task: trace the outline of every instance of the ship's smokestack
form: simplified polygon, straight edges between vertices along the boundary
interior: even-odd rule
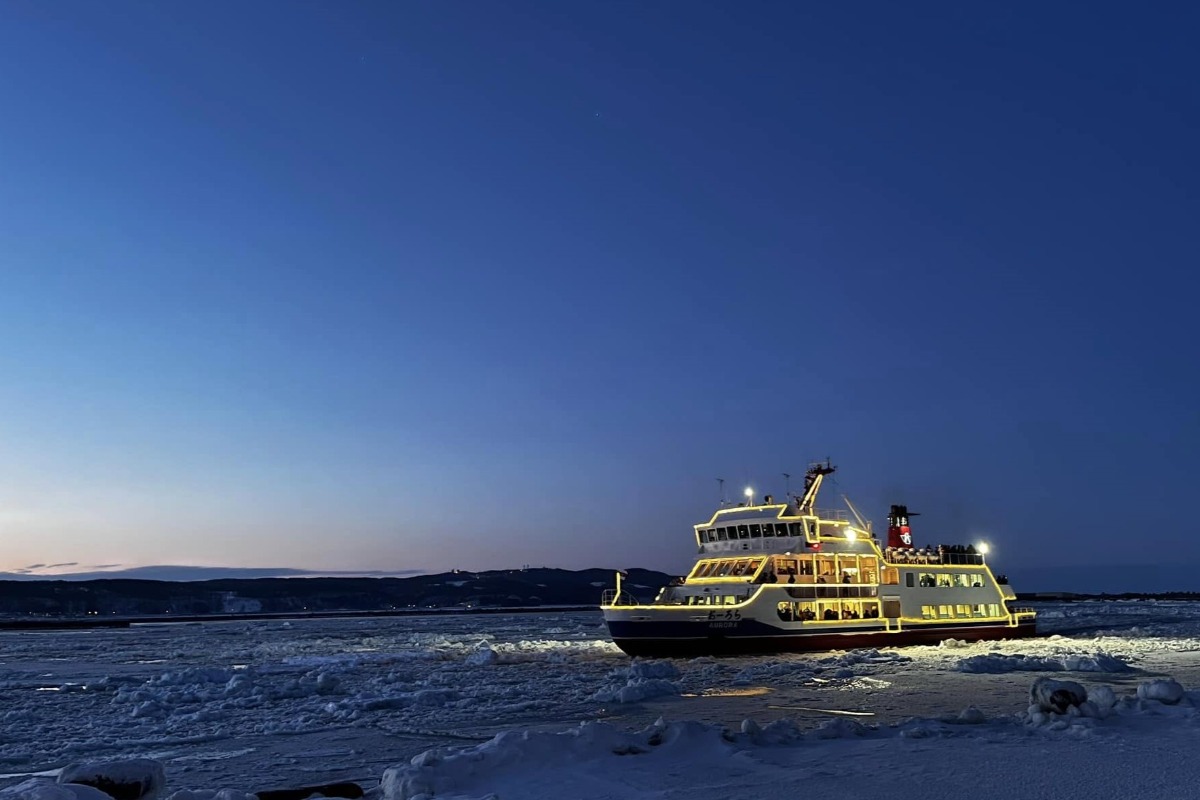
[[[906,505],[892,505],[888,518],[889,525],[888,532],[888,547],[913,549],[913,542],[909,525],[909,517],[918,515],[918,512],[909,512]]]

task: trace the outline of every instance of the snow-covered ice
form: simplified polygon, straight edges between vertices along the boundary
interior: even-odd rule
[[[1133,797],[1168,796],[1190,771],[1188,750],[1200,746],[1200,722],[1192,693],[1200,683],[1200,603],[1093,602],[1042,606],[1043,639],[728,659],[631,660],[609,643],[598,613],[153,625],[124,630],[0,634],[0,790],[70,800],[52,776],[68,763],[149,757],[166,765],[167,793],[188,790],[199,800],[222,788],[242,792],[347,780],[382,787],[390,797],[416,797],[434,787],[438,797],[589,798],[753,797],[799,784],[814,795],[906,791],[914,797],[960,790],[986,798],[993,780],[1012,798],[1014,782],[1063,789],[1061,796],[1113,796],[1121,786]],[[1039,676],[1077,683],[1087,696],[1059,712],[1030,706],[1030,686]],[[1116,775],[1113,764],[1137,756],[1173,764],[1173,768]],[[841,758],[875,768],[850,768]]]

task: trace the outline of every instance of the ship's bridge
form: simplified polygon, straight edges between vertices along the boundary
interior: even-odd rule
[[[737,506],[719,509],[708,521],[694,526],[698,552],[703,555],[717,555],[744,552],[786,553],[817,545],[823,537],[844,537],[852,524],[843,510],[821,510],[805,511],[790,503],[772,503],[769,496],[761,506]]]

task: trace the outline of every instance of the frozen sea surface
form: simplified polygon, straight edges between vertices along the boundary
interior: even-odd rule
[[[1028,737],[1055,737],[1064,764],[1089,736],[1109,743],[1078,752],[1160,753],[1200,745],[1191,697],[1163,714],[1144,713],[1115,726],[1111,720],[1035,734],[1016,715],[1026,710],[1030,682],[1045,674],[1129,695],[1147,679],[1169,674],[1190,690],[1200,685],[1200,603],[1090,602],[1041,606],[1040,625],[1049,635],[1040,639],[800,655],[634,662],[610,644],[598,613],[149,625],[123,630],[0,634],[0,789],[80,759],[150,757],[165,762],[172,789],[236,787],[248,791],[342,780],[376,785],[386,769],[419,757],[434,761],[473,746],[470,764],[486,764],[500,746],[484,742],[504,732],[507,768],[470,772],[463,787],[444,787],[437,795],[555,797],[533,785],[561,786],[572,777],[595,788],[609,775],[624,789],[567,792],[563,797],[641,796],[630,789],[639,782],[659,780],[656,797],[695,796],[697,775],[741,775],[724,781],[724,797],[752,796],[795,772],[787,750],[744,748],[761,743],[746,719],[788,736],[876,761],[902,744],[909,757],[894,766],[927,776],[937,761],[970,750],[981,769],[1039,756]],[[625,774],[605,763],[617,748],[647,749],[636,742],[661,718],[693,759],[621,760]],[[806,765],[808,780],[867,790],[875,785],[863,770]],[[970,705],[989,723],[979,727],[943,723]],[[552,754],[568,751],[562,731],[579,752],[566,763]],[[956,761],[945,761],[943,773],[955,775]]]

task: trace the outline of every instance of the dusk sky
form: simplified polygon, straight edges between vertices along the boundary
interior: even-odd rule
[[[389,571],[521,566],[687,568],[695,554],[690,527],[714,511],[718,483],[783,494],[783,476],[827,455],[840,467],[823,506],[846,494],[881,527],[890,502],[914,508],[917,542],[987,540],[1018,590],[1024,570],[1129,563],[1196,567],[1190,589],[1200,589],[1200,533],[1195,522],[1200,462],[1200,340],[1196,320],[1200,211],[1200,13],[1195,5],[600,2],[55,2],[0,3],[0,572],[167,564]]]

